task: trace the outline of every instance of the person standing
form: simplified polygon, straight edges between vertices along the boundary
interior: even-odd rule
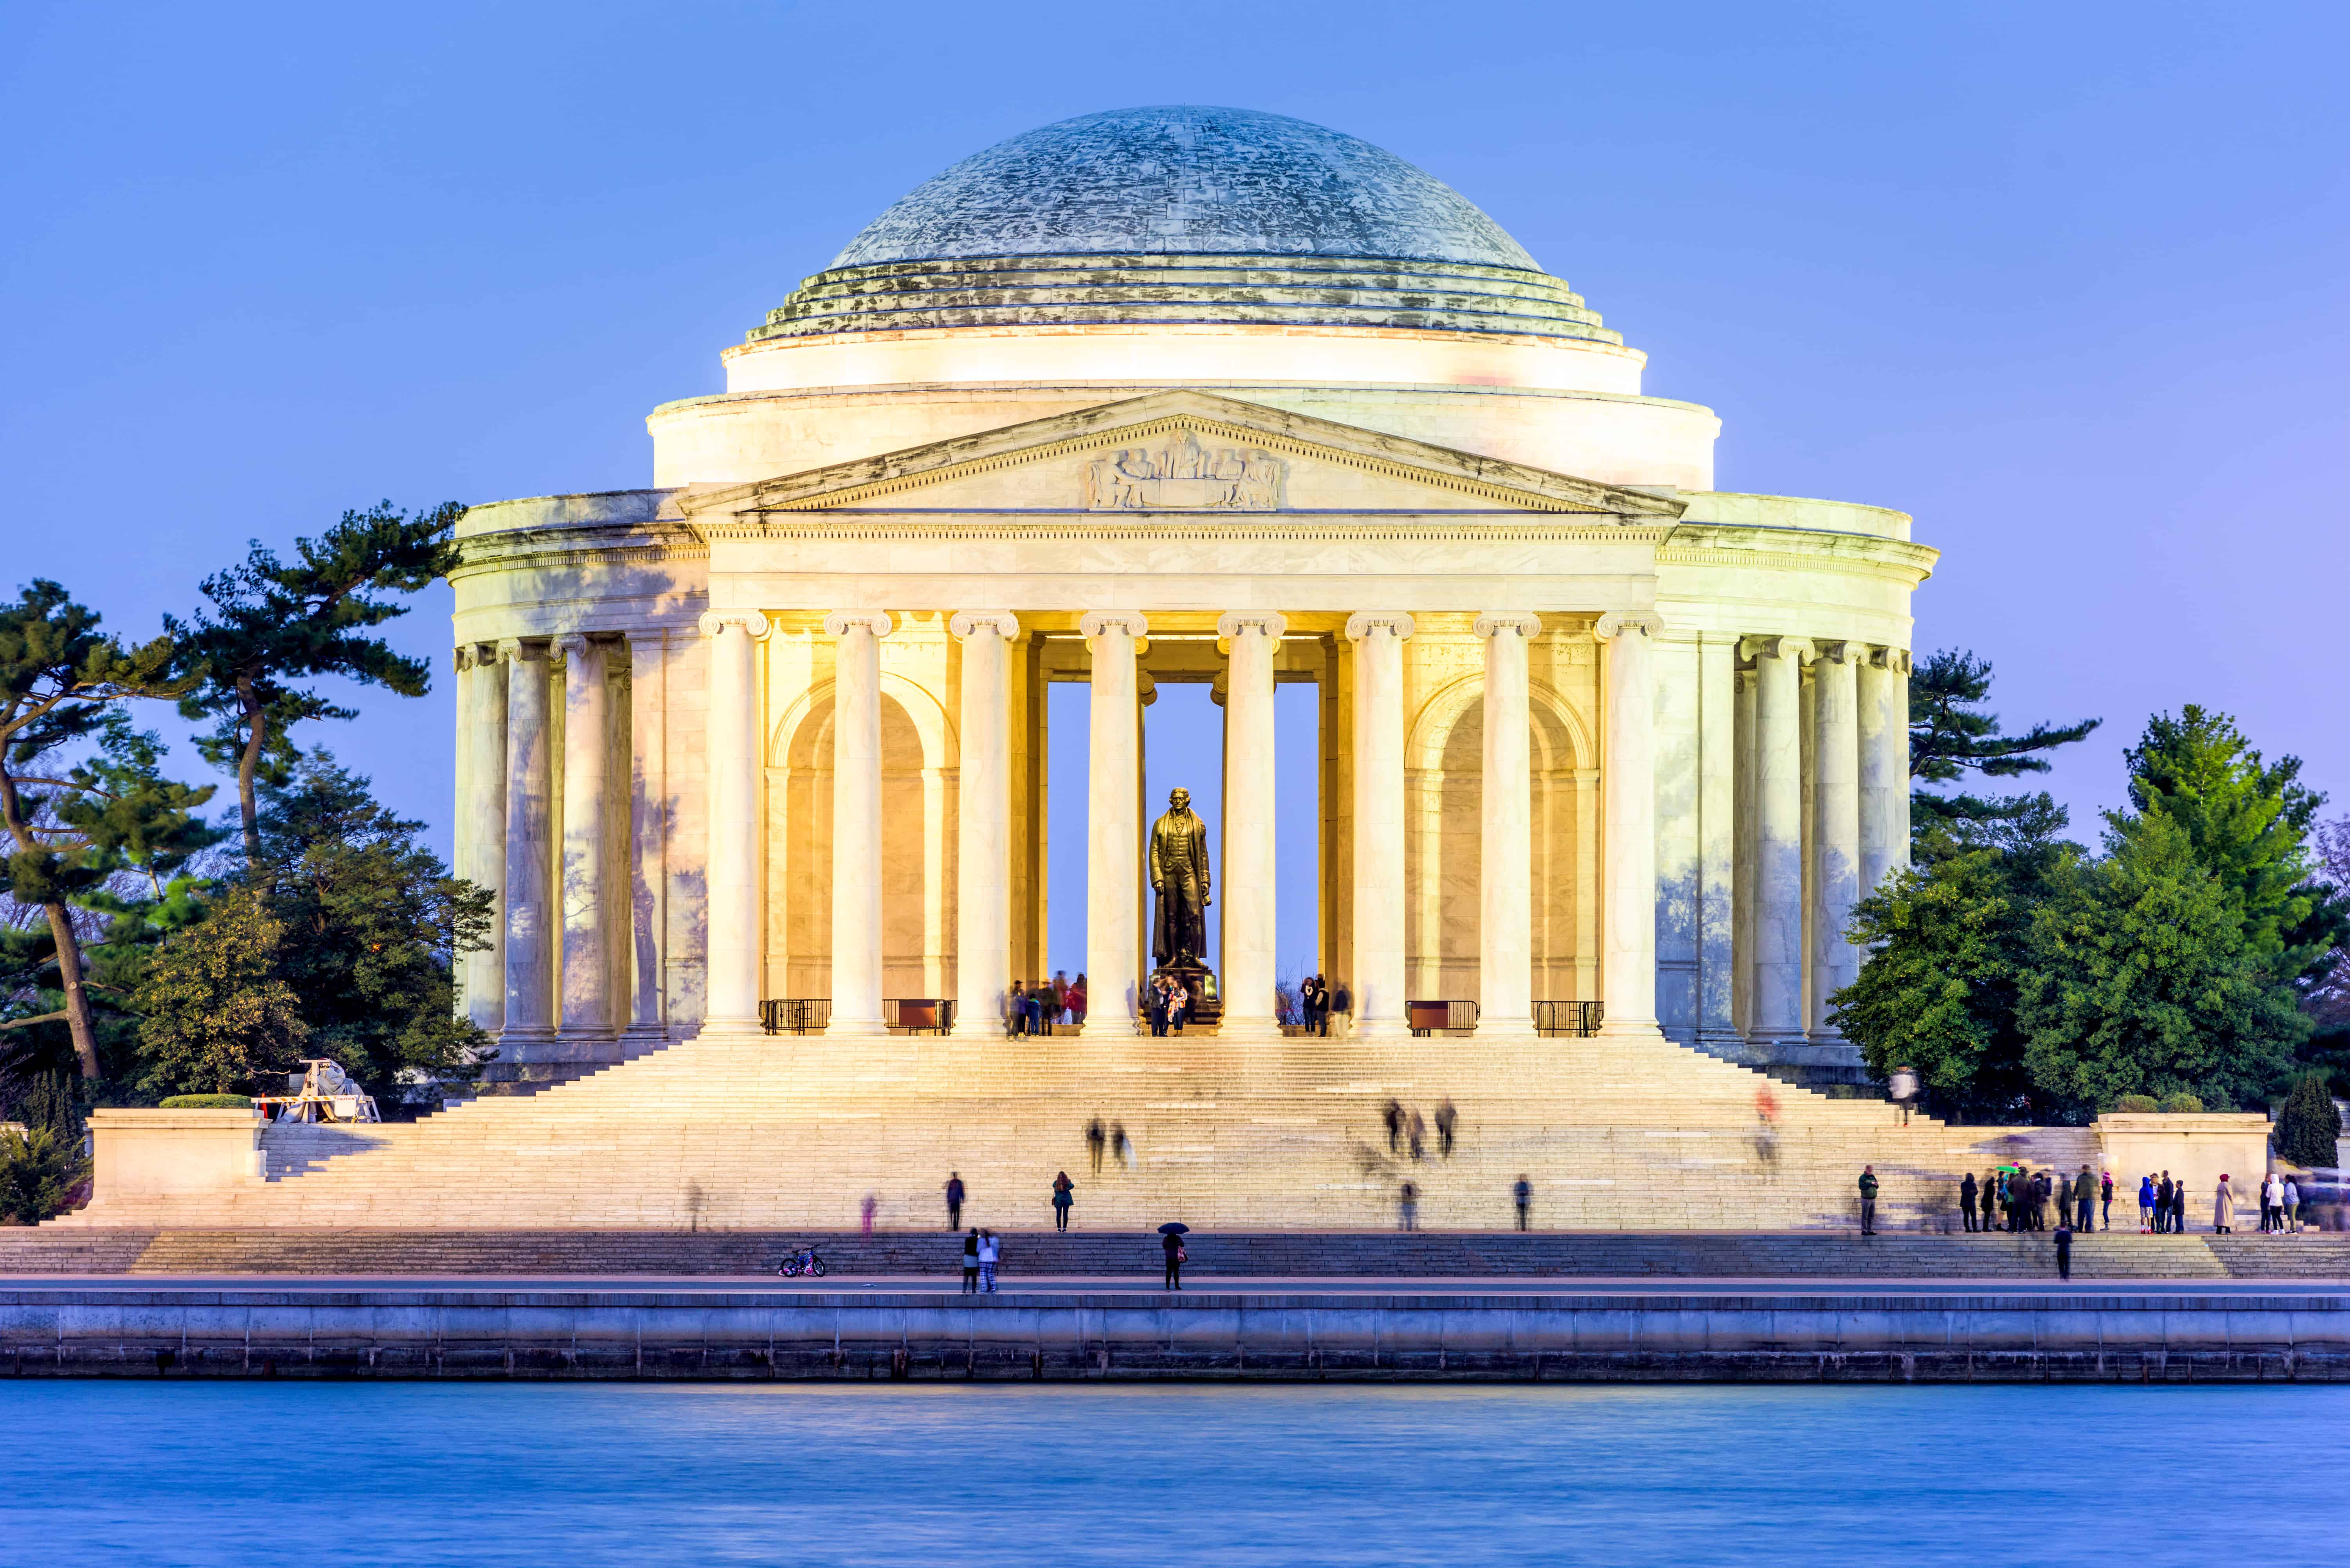
[[[1865,1236],[1875,1235],[1876,1206],[1880,1184],[1873,1170],[1873,1165],[1865,1165],[1857,1183],[1860,1203],[1861,1233]]]
[[[958,1172],[951,1172],[945,1187],[945,1200],[949,1222],[948,1228],[951,1231],[962,1229],[961,1217],[965,1199],[965,1187]]]
[[[2084,1234],[2093,1231],[2094,1206],[2097,1191],[2096,1182],[2088,1165],[2083,1164],[2073,1184],[2074,1205],[2075,1210],[2074,1228]]]
[[[1179,1231],[1161,1232],[1165,1263],[1163,1288],[1171,1291],[1180,1291],[1180,1271],[1187,1255]]]
[[[964,1238],[962,1264],[963,1272],[963,1293],[977,1293],[980,1265],[980,1237],[977,1230],[973,1227]]]
[[[2110,1212],[2115,1183],[2112,1171],[2108,1167],[2100,1169],[2100,1188],[2102,1229],[2109,1233],[2112,1227]]]
[[[2174,1183],[2168,1172],[2164,1170],[2156,1189],[2156,1234],[2168,1233],[2175,1196]]]
[[[1982,1231],[1989,1232],[1996,1229],[1998,1176],[1995,1169],[1985,1173],[1980,1190]]]
[[[2290,1233],[2297,1234],[2302,1231],[2301,1199],[2297,1183],[2289,1176],[2282,1181],[2282,1214]]]
[[[1097,1116],[1089,1120],[1085,1130],[1085,1138],[1088,1147],[1092,1172],[1097,1177],[1101,1173],[1107,1137],[1101,1119]]]
[[[1977,1187],[1975,1176],[1970,1171],[1963,1175],[1960,1189],[1960,1205],[1964,1230],[1969,1233],[1976,1232],[1977,1226],[1976,1216]]]
[[[1319,1033],[1319,1008],[1321,998],[1318,977],[1308,973],[1302,981],[1299,992],[1301,1021],[1304,1033],[1310,1035]]]
[[[2138,1197],[2141,1218],[2141,1234],[2153,1234],[2157,1191],[2152,1174],[2142,1175]]]
[[[1415,1183],[1405,1181],[1399,1189],[1399,1231],[1412,1232],[1418,1230],[1419,1192]]]
[[[1154,1037],[1164,1037],[1168,1032],[1168,987],[1164,977],[1154,977],[1149,984],[1147,1014],[1150,1034]]]
[[[1530,1230],[1530,1211],[1533,1194],[1532,1185],[1527,1175],[1521,1172],[1513,1185],[1513,1193],[1516,1214],[1516,1228],[1521,1233]]]
[[[1069,985],[1066,971],[1056,971],[1051,984],[1054,1021],[1057,1023],[1066,1021]]]
[[[1328,1005],[1329,1011],[1343,1014],[1351,1015],[1353,998],[1346,983],[1342,979],[1330,993]],[[1329,1033],[1327,1017],[1326,1013],[1325,1034]]]
[[[1073,1024],[1080,1028],[1085,1024],[1087,1008],[1087,987],[1086,975],[1081,971],[1072,983],[1067,999],[1067,1006]]]
[[[2216,1187],[2213,1206],[2213,1222],[2215,1234],[2231,1234],[2234,1205],[2234,1196],[2228,1173],[2221,1173]]]
[[[1053,1186],[1052,1204],[1055,1211],[1056,1232],[1065,1233],[1068,1227],[1069,1212],[1074,1201],[1074,1183],[1064,1169],[1057,1175]]]
[[[1188,1017],[1191,1002],[1190,992],[1178,979],[1170,986],[1169,997],[1169,1019],[1171,1028],[1176,1032],[1180,1032]]]
[[[993,1231],[984,1230],[980,1233],[978,1256],[980,1273],[979,1290],[983,1293],[995,1293],[997,1271],[1001,1251],[1001,1241]]]
[[[2073,1231],[2067,1223],[2064,1215],[2060,1212],[2054,1239],[2057,1269],[2060,1279],[2069,1280],[2070,1274]]]

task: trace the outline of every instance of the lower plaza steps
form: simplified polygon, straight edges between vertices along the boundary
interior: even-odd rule
[[[1049,1226],[1051,1181],[1064,1169],[1075,1179],[1079,1230],[1143,1231],[1175,1218],[1204,1231],[1360,1231],[1395,1229],[1403,1183],[1417,1188],[1419,1225],[1435,1231],[1504,1231],[1514,1223],[1511,1189],[1522,1172],[1532,1182],[1536,1229],[1596,1232],[1852,1230],[1862,1164],[1881,1177],[1880,1229],[1908,1232],[1947,1222],[1959,1173],[2010,1160],[2071,1170],[2097,1159],[2094,1134],[2082,1128],[1959,1128],[1918,1116],[1905,1126],[1885,1102],[1829,1098],[1656,1038],[1427,1038],[1381,1043],[1269,1034],[1257,1037],[1056,1035],[1013,1041],[935,1037],[705,1036],[524,1096],[484,1096],[413,1123],[353,1127],[271,1125],[264,1134],[269,1178],[200,1194],[109,1200],[102,1172],[94,1205],[45,1229],[767,1231],[854,1229],[868,1194],[886,1231],[942,1225],[942,1187],[951,1170],[967,1183],[966,1222],[1016,1231]],[[1423,1158],[1389,1144],[1381,1112],[1391,1098],[1423,1117]],[[1093,1118],[1125,1127],[1132,1147],[1096,1171],[1083,1128]],[[1459,1110],[1456,1147],[1441,1154],[1435,1113],[1449,1099]]]
[[[65,1230],[0,1231],[0,1274],[118,1275],[738,1276],[768,1274],[785,1253],[813,1243],[836,1279],[958,1277],[962,1244],[957,1233],[577,1231]],[[2045,1280],[2055,1271],[2048,1235],[1858,1235],[1853,1232],[1735,1234],[1428,1232],[1198,1233],[1186,1238],[1192,1280],[1639,1278]],[[2074,1245],[2074,1279],[2350,1280],[2350,1235],[2153,1236],[2083,1234]],[[1155,1277],[1162,1261],[1158,1236],[1145,1232],[1018,1231],[1004,1234],[1003,1280]]]

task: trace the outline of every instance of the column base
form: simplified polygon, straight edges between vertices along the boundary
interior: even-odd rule
[[[1275,1016],[1269,1012],[1260,1016],[1243,1015],[1227,1009],[1215,1027],[1217,1032],[1228,1035],[1243,1033],[1278,1033],[1278,1027]]]
[[[704,1018],[692,1039],[699,1041],[728,1039],[733,1040],[764,1038],[767,1033],[758,1018]]]
[[[827,1039],[871,1039],[887,1037],[889,1032],[885,1022],[879,1017],[865,1019],[845,1018],[836,1013],[828,1020],[823,1033]]]
[[[1474,1036],[1478,1038],[1503,1035],[1534,1035],[1536,1032],[1531,1013],[1508,1015],[1492,1014],[1480,1014],[1474,1028]]]
[[[1136,1037],[1145,1033],[1135,1020],[1100,1018],[1089,1014],[1085,1023],[1073,1028],[1069,1033],[1074,1037],[1083,1039],[1128,1039]]]
[[[1354,1020],[1347,1033],[1348,1039],[1371,1044],[1378,1044],[1409,1040],[1413,1037],[1409,1024],[1401,1018],[1378,1019],[1362,1019],[1358,1017]]]
[[[1659,1022],[1653,1018],[1622,1018],[1611,1013],[1604,1017],[1596,1037],[1613,1040],[1630,1039],[1648,1042],[1668,1043]]]

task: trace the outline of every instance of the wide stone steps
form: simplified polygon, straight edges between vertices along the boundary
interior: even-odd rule
[[[769,1273],[785,1252],[813,1243],[838,1278],[957,1275],[962,1239],[950,1232],[557,1231],[0,1231],[0,1273],[110,1274],[745,1275]],[[2045,1278],[2054,1274],[2054,1249],[2047,1234],[1858,1236],[1855,1234],[1586,1234],[1500,1232],[1196,1232],[1185,1239],[1193,1277],[1461,1279],[1476,1277],[1934,1279]],[[2074,1274],[2080,1279],[2350,1279],[2350,1236],[2155,1237],[2122,1232],[2083,1235],[2074,1244]],[[1006,1231],[1003,1268],[1008,1277],[1066,1278],[1155,1276],[1164,1255],[1152,1232]]]

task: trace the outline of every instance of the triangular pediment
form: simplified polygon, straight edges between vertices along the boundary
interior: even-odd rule
[[[1682,508],[1673,500],[1204,392],[1173,389],[748,484],[687,493],[681,500],[689,516],[743,518],[837,511],[1080,512],[1139,517],[1152,514],[1511,511],[1611,517],[1621,522],[1669,523]]]

